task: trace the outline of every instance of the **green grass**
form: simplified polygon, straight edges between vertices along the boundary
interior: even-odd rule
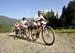
[[[0,38],[1,38],[3,33],[0,33]]]
[[[55,32],[64,33],[75,33],[75,29],[56,29]]]
[[[12,28],[12,26],[8,24],[0,24],[0,33],[4,33],[2,32],[6,33],[4,32],[10,32]]]

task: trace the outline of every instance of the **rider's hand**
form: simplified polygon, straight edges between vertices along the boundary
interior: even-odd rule
[[[46,21],[46,23],[49,23],[49,21]]]

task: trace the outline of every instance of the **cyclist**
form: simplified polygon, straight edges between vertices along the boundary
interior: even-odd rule
[[[14,26],[14,28],[13,33],[15,30],[15,35],[18,33],[20,28],[19,27],[19,23],[17,21]]]
[[[39,30],[41,26],[41,23],[45,25],[47,20],[45,19],[44,18],[42,14],[42,11],[38,11],[38,15],[34,17],[33,22],[33,24],[35,28],[36,34],[36,38],[39,38],[40,31]]]
[[[17,21],[15,24],[15,30],[19,30],[19,23]]]
[[[20,22],[20,27],[23,28],[27,28],[27,21],[25,17],[24,16]]]

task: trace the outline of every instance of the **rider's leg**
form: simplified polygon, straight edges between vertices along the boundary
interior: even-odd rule
[[[35,33],[37,38],[39,38],[40,30],[39,31],[40,26],[40,23],[39,22],[35,23],[37,22],[33,22],[35,28],[35,32],[37,33]]]
[[[40,31],[40,27],[41,25],[38,21],[36,31],[36,37],[39,38]]]
[[[36,34],[37,30],[37,24],[38,23],[34,22],[33,23],[34,27],[33,25],[34,28],[32,29],[36,32],[33,34]]]

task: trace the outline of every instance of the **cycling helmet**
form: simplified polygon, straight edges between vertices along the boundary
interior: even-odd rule
[[[24,18],[23,16],[22,20],[26,20],[25,16]]]
[[[39,10],[38,13],[42,14],[42,11]]]

